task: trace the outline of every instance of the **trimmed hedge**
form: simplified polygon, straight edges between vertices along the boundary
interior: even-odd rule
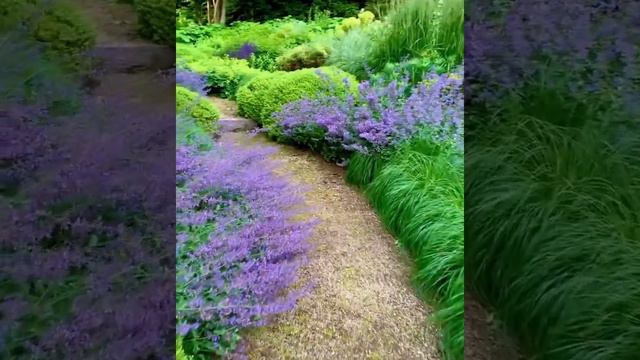
[[[324,67],[317,69],[306,69],[289,72],[282,72],[266,73],[256,77],[239,89],[236,96],[240,115],[253,120],[269,130],[270,135],[276,135],[280,132],[272,116],[273,113],[281,110],[282,106],[290,102],[306,98],[312,98],[320,94],[336,94],[345,96],[356,91],[357,81],[352,75],[333,67]],[[343,78],[348,78],[352,87],[348,90],[343,82]],[[317,72],[323,73],[321,77]],[[330,90],[333,86],[336,90]]]
[[[155,42],[165,45],[175,47],[175,29],[176,5],[173,0],[135,0],[134,4],[138,17],[139,33],[143,36]]]
[[[195,119],[196,123],[208,132],[215,132],[217,128],[217,121],[219,120],[220,114],[219,110],[210,102],[205,99],[201,98],[199,94],[179,85],[176,85],[176,113],[186,113]]]

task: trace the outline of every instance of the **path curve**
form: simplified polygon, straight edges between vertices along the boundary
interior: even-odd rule
[[[263,136],[252,137],[245,133],[227,132],[222,134],[222,140],[246,146],[265,144],[278,147],[279,151],[273,157],[284,164],[278,172],[289,176],[292,181],[305,189],[305,200],[321,221],[310,241],[317,247],[310,255],[310,264],[302,270],[301,280],[314,282],[315,287],[311,294],[301,300],[293,311],[280,315],[271,326],[251,330],[247,335],[249,359],[312,359],[316,360],[333,359],[435,360],[441,358],[437,349],[438,332],[427,320],[431,310],[415,294],[410,282],[412,261],[396,246],[393,238],[384,228],[361,192],[345,183],[344,170],[307,151],[268,142]],[[232,105],[221,107],[222,119],[243,120],[231,111],[235,111]],[[225,103],[215,98],[217,106]]]

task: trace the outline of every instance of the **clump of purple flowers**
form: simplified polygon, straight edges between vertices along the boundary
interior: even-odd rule
[[[314,221],[291,221],[292,216],[300,214],[299,206],[303,201],[285,180],[272,175],[275,163],[267,158],[274,150],[269,148],[243,148],[225,143],[215,144],[211,151],[201,153],[190,147],[179,146],[176,155],[177,195],[177,248],[177,335],[183,337],[186,352],[223,356],[233,352],[240,343],[240,330],[247,327],[265,325],[271,315],[290,310],[307,289],[287,291],[297,280],[298,269],[306,262],[305,254],[309,247],[306,241],[313,228]]]
[[[206,95],[205,89],[206,87],[206,81],[205,76],[188,70],[182,69],[176,69],[176,83],[181,85],[191,90],[196,92],[201,95]]]
[[[248,43],[245,43],[237,50],[229,53],[229,56],[233,58],[241,59],[245,59],[246,60],[250,58],[252,54],[254,54],[257,50],[257,46],[251,43],[247,42]]]
[[[437,140],[454,140],[462,146],[463,124],[463,97],[461,76],[431,73],[424,76],[424,81],[412,86],[407,77],[385,83],[378,82],[372,83],[366,81],[359,84],[357,96],[350,95],[345,99],[332,95],[311,99],[305,99],[287,104],[275,116],[283,130],[284,136],[298,143],[319,149],[329,160],[337,160],[350,152],[355,151],[366,154],[380,152],[394,147],[427,128]]]
[[[546,87],[558,87],[580,100],[585,94],[601,94],[614,91],[612,98],[620,102],[635,114],[639,113],[637,80],[640,75],[640,64],[637,45],[640,40],[640,33],[636,30],[640,21],[640,4],[633,1],[584,1],[552,2],[541,0],[509,2],[508,6],[479,2],[470,7],[471,14],[465,24],[465,56],[467,64],[467,80],[470,86],[465,87],[468,101],[475,103],[499,103],[512,92],[518,92],[531,81],[543,77]],[[489,18],[490,10],[503,13],[501,17]]]

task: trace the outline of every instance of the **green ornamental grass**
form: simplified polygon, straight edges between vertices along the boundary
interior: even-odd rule
[[[442,348],[446,359],[463,359],[464,349],[464,180],[462,154],[455,146],[435,143],[427,137],[418,137],[402,148],[393,156],[386,161],[379,158],[365,159],[359,156],[349,165],[348,177],[373,181],[366,188],[366,194],[386,226],[415,260],[417,270],[414,279],[417,288],[427,298],[436,300],[436,312],[433,318],[442,330]]]

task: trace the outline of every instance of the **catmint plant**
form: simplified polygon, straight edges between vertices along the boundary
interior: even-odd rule
[[[419,84],[412,85],[407,77],[386,81],[382,80],[373,82],[366,81],[359,84],[357,94],[349,96],[345,99],[331,94],[313,99],[305,99],[286,104],[280,112],[274,114],[287,137],[294,142],[309,146],[313,149],[321,152],[330,160],[338,160],[349,156],[349,152],[372,153],[379,153],[395,147],[416,134],[423,128],[429,128],[437,141],[448,141],[453,139],[462,146],[463,123],[462,70],[457,73],[438,75],[434,73],[427,74]]]
[[[307,291],[306,287],[293,291],[286,290],[297,281],[298,270],[305,262],[309,245],[306,241],[313,228],[314,221],[293,221],[292,217],[301,212],[293,209],[304,201],[284,179],[274,176],[273,171],[276,164],[267,158],[275,149],[257,147],[248,149],[223,142],[214,144],[211,150],[203,152],[188,146],[178,146],[176,160],[176,174],[178,181],[176,202],[177,240],[176,254],[177,258],[177,336],[182,337],[185,350],[189,354],[224,356],[235,352],[241,344],[240,329],[265,325],[273,315],[292,309],[297,301]]]

